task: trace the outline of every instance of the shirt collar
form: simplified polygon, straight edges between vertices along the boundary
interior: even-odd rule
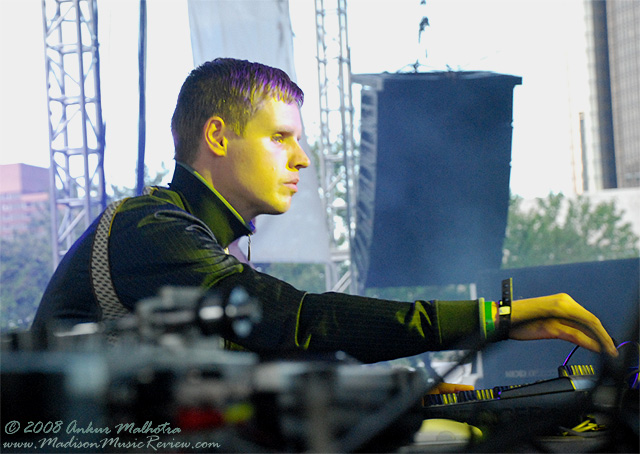
[[[169,188],[182,194],[185,200],[187,210],[207,224],[222,247],[226,247],[239,237],[252,234],[255,229],[252,223],[245,222],[239,214],[218,191],[193,169],[189,166],[180,162],[176,162],[175,172]]]

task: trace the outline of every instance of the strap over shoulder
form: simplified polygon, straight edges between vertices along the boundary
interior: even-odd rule
[[[112,281],[109,257],[109,239],[111,227],[116,213],[120,207],[129,198],[125,198],[113,202],[109,204],[102,214],[97,226],[92,247],[91,260],[90,264],[92,288],[95,297],[101,309],[102,320],[112,320],[117,319],[129,313],[129,309],[125,307],[119,299]],[[154,191],[154,187],[145,187],[142,195],[149,195]]]
[[[102,320],[113,320],[122,317],[130,312],[120,301],[116,293],[111,277],[108,246],[109,244],[109,237],[112,221],[118,209],[127,198],[110,203],[102,214],[97,226],[92,248],[91,261],[91,279],[94,295],[100,306],[102,314]]]

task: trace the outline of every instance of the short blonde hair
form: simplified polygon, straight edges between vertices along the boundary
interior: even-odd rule
[[[171,128],[174,139],[176,160],[191,165],[195,159],[206,121],[213,116],[218,115],[229,125],[236,134],[241,135],[247,123],[253,116],[264,100],[273,98],[302,106],[304,99],[303,92],[289,77],[284,71],[258,63],[228,58],[219,58],[203,64],[192,71],[183,84],[179,94],[177,103],[172,119]]]

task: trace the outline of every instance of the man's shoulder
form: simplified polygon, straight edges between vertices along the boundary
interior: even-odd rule
[[[164,187],[153,187],[145,194],[125,199],[115,213],[112,232],[130,228],[135,226],[136,230],[141,227],[152,225],[183,229],[185,224],[202,224],[201,220],[192,213],[180,193]]]
[[[115,219],[127,218],[131,220],[137,218],[143,218],[154,214],[160,211],[179,212],[187,216],[190,211],[186,205],[184,200],[180,194],[167,188],[159,187],[148,188],[148,192],[142,195],[130,197],[122,200],[120,205],[115,212]]]
[[[146,189],[143,195],[128,198],[123,201],[122,210],[133,210],[147,207],[151,208],[156,207],[162,207],[170,209],[175,209],[186,210],[185,203],[181,195],[177,192],[165,187],[154,186]]]

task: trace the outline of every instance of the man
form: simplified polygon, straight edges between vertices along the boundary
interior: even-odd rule
[[[172,121],[177,165],[170,188],[152,188],[150,194],[125,200],[108,220],[108,258],[111,280],[118,303],[130,311],[140,299],[156,295],[160,287],[168,285],[209,287],[225,295],[239,285],[263,302],[263,321],[245,339],[225,332],[226,339],[253,351],[285,354],[294,351],[320,352],[342,350],[362,361],[372,362],[413,355],[429,350],[459,348],[480,333],[492,339],[506,338],[523,339],[560,338],[599,352],[602,348],[615,355],[615,346],[598,319],[565,294],[512,302],[511,329],[505,329],[508,318],[499,317],[497,304],[483,301],[435,301],[395,302],[336,293],[310,294],[246,266],[224,251],[236,238],[253,233],[251,220],[262,214],[279,214],[288,211],[302,170],[310,163],[299,143],[302,132],[300,109],[304,94],[283,71],[256,63],[231,59],[216,59],[192,71],[182,87]],[[102,290],[96,286],[91,263],[99,217],[63,259],[46,290],[32,328],[41,335],[51,320],[82,322],[102,320]],[[520,326],[526,319],[536,322]]]

